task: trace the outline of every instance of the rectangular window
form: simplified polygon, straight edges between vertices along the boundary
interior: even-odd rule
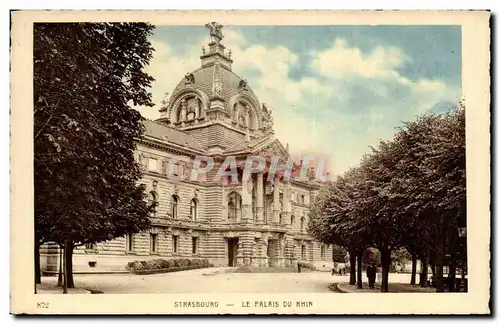
[[[325,254],[326,248],[323,244],[321,247],[321,260],[325,260]]]
[[[150,249],[151,253],[156,253],[157,251],[157,240],[158,234],[155,234],[151,233],[150,236]]]
[[[127,252],[132,252],[133,250],[134,245],[133,244],[133,235],[134,234],[130,233],[126,235],[126,248]]]
[[[192,254],[197,254],[198,250],[197,252],[198,241],[198,237],[192,237]]]
[[[158,172],[157,165],[157,159],[153,158],[149,158],[148,163],[148,170],[152,172]]]
[[[85,245],[85,249],[90,250],[95,250],[95,244],[93,243],[88,243]]]
[[[304,245],[302,245],[301,250],[301,255],[302,259],[305,259],[306,257],[306,246]]]
[[[172,236],[172,243],[173,253],[177,253],[178,251],[178,236]]]

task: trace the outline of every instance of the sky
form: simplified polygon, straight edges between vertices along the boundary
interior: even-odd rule
[[[260,101],[273,108],[275,134],[283,144],[289,144],[292,155],[315,154],[327,157],[329,170],[332,175],[339,175],[358,164],[364,154],[370,152],[370,146],[376,146],[380,140],[389,140],[403,121],[414,120],[417,115],[429,112],[443,113],[450,109],[461,97],[461,26],[394,26],[224,26],[223,32],[225,36],[222,43],[232,51],[233,71],[248,82]],[[170,93],[186,74],[200,67],[201,47],[209,42],[208,30],[203,26],[158,26],[150,40],[155,50],[153,59],[145,71],[156,79],[151,89],[156,107],[139,109],[145,118],[154,119],[159,117],[158,109],[165,93]]]

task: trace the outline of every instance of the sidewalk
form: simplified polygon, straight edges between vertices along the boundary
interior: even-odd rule
[[[413,285],[402,283],[389,283],[389,293],[431,293],[436,291],[436,289],[431,287],[423,288],[417,285]],[[348,283],[343,282],[337,284],[337,289],[345,293],[381,293],[380,288],[380,284],[375,284],[375,289],[368,289],[368,282],[363,282],[363,289],[358,289],[356,285],[351,285]]]
[[[37,294],[60,294],[64,293],[62,287],[58,287],[56,284],[50,283],[43,283],[37,285]],[[71,288],[69,289],[68,290],[68,294],[89,294],[92,292],[91,291],[81,288]]]

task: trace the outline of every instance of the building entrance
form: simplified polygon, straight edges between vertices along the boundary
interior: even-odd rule
[[[238,245],[239,239],[237,238],[228,238],[228,266],[231,267],[235,267],[236,265],[236,260],[238,252]]]

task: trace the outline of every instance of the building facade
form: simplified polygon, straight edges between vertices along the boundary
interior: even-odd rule
[[[231,54],[222,43],[221,27],[214,23],[208,25],[212,39],[207,49],[202,48],[201,67],[185,76],[174,89],[169,99],[163,100],[160,110],[160,118],[154,121],[145,120],[145,133],[137,143],[136,158],[144,174],[141,182],[146,185],[149,199],[158,203],[152,219],[152,228],[146,232],[115,239],[111,241],[79,247],[74,252],[74,272],[123,271],[129,261],[157,258],[207,258],[216,266],[284,267],[296,265],[298,261],[310,262],[320,267],[331,266],[332,247],[315,241],[307,232],[309,208],[321,184],[309,177],[299,180],[271,172],[273,156],[280,166],[290,163],[289,152],[274,135],[272,110],[260,102],[246,81],[233,72]],[[58,271],[58,249],[45,246],[42,251],[42,269],[49,272]],[[259,156],[265,159],[266,167],[262,172],[252,173],[247,180],[243,172],[248,156]],[[225,174],[219,178],[218,171],[237,166],[235,175]],[[207,159],[213,162],[213,168],[205,173],[196,171],[207,167]],[[293,165],[292,173],[300,169],[301,165]],[[204,156],[206,160],[198,160],[196,156]]]

